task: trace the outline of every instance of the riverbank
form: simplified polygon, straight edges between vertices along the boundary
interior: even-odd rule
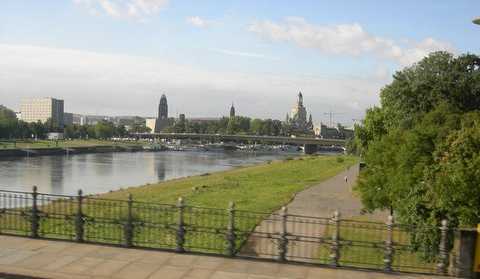
[[[0,158],[5,157],[27,157],[38,156],[61,155],[70,155],[79,154],[96,153],[119,152],[132,152],[147,151],[140,145],[126,145],[108,145],[90,146],[74,147],[62,148],[58,147],[42,148],[35,148],[13,149],[0,149]]]
[[[73,140],[0,140],[0,150],[13,149],[38,149],[61,148],[90,147],[99,146],[128,145],[139,145],[144,144],[133,141],[123,141],[101,140],[94,139],[84,140],[77,139]]]
[[[294,159],[290,158],[279,161],[272,161],[265,164],[238,168],[231,170],[172,180],[154,184],[149,184],[138,187],[134,187],[99,195],[101,198],[126,199],[130,192],[137,201],[164,203],[175,203],[179,197],[183,197],[188,205],[221,208],[227,208],[229,201],[234,201],[239,209],[266,212],[271,212],[288,203],[296,193],[336,175],[359,161],[356,157],[348,156],[303,156]]]
[[[104,140],[63,140],[59,141],[47,140],[39,140],[35,141],[24,140],[20,141],[0,141],[0,158],[11,157],[29,157],[38,156],[61,155],[69,155],[78,154],[97,153],[120,152],[154,151],[158,149],[145,148],[143,142],[120,142]]]

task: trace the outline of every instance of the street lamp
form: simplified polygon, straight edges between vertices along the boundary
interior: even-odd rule
[[[480,17],[478,17],[474,19],[473,22],[475,24],[476,24],[480,25]]]

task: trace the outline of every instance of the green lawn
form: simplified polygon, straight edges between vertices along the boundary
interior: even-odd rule
[[[274,161],[265,164],[238,168],[226,171],[174,180],[131,188],[101,195],[102,198],[115,199],[126,199],[129,192],[133,195],[134,200],[139,201],[166,203],[175,203],[179,197],[183,197],[188,205],[221,208],[227,208],[229,201],[235,202],[238,209],[265,212],[271,212],[288,203],[295,193],[335,175],[359,161],[356,157],[342,156],[340,160],[335,156],[304,156],[292,160]]]
[[[385,265],[384,259],[385,255],[385,242],[388,238],[389,233],[385,224],[374,222],[370,222],[364,215],[347,220],[341,221],[339,229],[340,254],[339,265],[343,266],[367,268],[383,269]],[[397,271],[418,272],[428,273],[435,272],[436,262],[426,261],[422,256],[422,251],[413,251],[410,239],[410,228],[406,226],[394,226],[392,233],[393,248],[392,265],[393,270]],[[334,225],[328,225],[324,231],[324,235],[328,242],[319,246],[316,257],[319,263],[328,264],[330,263],[331,246],[332,236],[335,231]]]
[[[16,144],[12,141],[0,140],[0,149],[13,149],[17,148],[19,149],[23,149],[47,148],[53,148],[58,147],[62,148],[71,147],[76,147],[99,146],[125,145],[134,145],[140,143],[134,142],[117,142],[105,140],[100,140],[93,139],[89,140],[60,140],[57,142],[53,140],[36,140],[38,141],[30,140],[17,140]]]

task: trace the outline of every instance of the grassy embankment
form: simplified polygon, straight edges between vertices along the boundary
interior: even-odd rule
[[[92,139],[90,140],[60,140],[57,142],[53,140],[17,140],[16,142],[12,141],[4,140],[0,140],[0,149],[21,149],[54,148],[68,148],[81,147],[104,146],[127,145],[135,145],[139,143],[133,142],[121,142],[117,141],[101,140]]]
[[[274,161],[264,164],[238,168],[231,170],[204,175],[190,177],[137,187],[100,195],[101,198],[126,199],[129,192],[136,201],[167,203],[175,203],[179,197],[183,197],[188,205],[219,208],[227,208],[229,201],[235,202],[238,209],[263,212],[272,212],[288,202],[294,194],[308,187],[316,184],[339,173],[358,161],[356,157],[346,156],[339,157],[329,156],[304,156],[292,160]]]
[[[343,266],[359,267],[364,268],[383,268],[385,264],[384,260],[385,254],[385,242],[388,236],[388,232],[385,224],[371,222],[367,216],[357,216],[348,221],[341,222],[339,234],[340,244],[340,257],[339,264]],[[436,262],[426,261],[423,257],[423,251],[413,251],[408,227],[404,226],[395,226],[392,231],[393,250],[392,259],[392,268],[397,271],[420,272],[433,272],[436,268]],[[318,250],[317,258],[319,263],[329,264],[331,251],[329,245],[321,245]],[[329,238],[334,232],[335,228],[330,224],[324,231],[324,237]]]

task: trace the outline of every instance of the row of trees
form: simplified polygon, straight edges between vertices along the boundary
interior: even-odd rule
[[[64,129],[60,129],[50,121],[43,123],[39,122],[29,123],[17,119],[15,113],[11,110],[3,106],[0,106],[0,138],[11,139],[20,139],[35,138],[42,139],[46,138],[49,132],[64,132],[65,138],[72,139],[86,139],[90,138],[103,139],[108,139],[114,137],[126,137],[128,134],[124,124],[115,125],[111,122],[107,121],[101,121],[94,125],[67,125]],[[129,123],[134,132],[147,132],[150,130],[145,127],[144,123],[139,123],[136,121],[133,123]]]
[[[446,52],[436,52],[414,65],[396,73],[393,77],[393,82],[381,90],[381,106],[372,108],[367,111],[363,124],[356,127],[355,138],[350,150],[361,155],[366,163],[366,169],[361,173],[357,190],[360,192],[363,204],[367,210],[392,210],[400,222],[416,225],[419,229],[415,239],[435,255],[439,235],[432,228],[439,227],[441,219],[448,219],[451,226],[474,226],[480,222],[480,60],[478,56],[469,54],[456,57]]]
[[[204,121],[190,121],[185,119],[181,119],[175,122],[165,130],[165,132],[186,133],[218,134],[243,134],[258,135],[281,136],[287,136],[293,134],[293,133],[298,134],[290,125],[279,120],[265,119],[265,120],[240,116],[233,117],[224,117],[218,120]],[[305,132],[304,135],[312,135],[313,131],[309,132]]]

